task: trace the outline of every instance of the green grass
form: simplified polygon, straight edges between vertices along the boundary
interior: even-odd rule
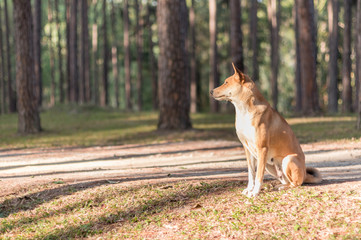
[[[358,213],[361,209],[359,191],[342,188],[323,189],[304,187],[282,191],[271,191],[273,182],[267,182],[265,191],[256,199],[250,199],[240,194],[246,185],[237,181],[209,181],[191,182],[182,181],[163,184],[142,185],[130,187],[118,184],[108,186],[106,182],[87,188],[78,185],[58,187],[48,185],[17,197],[9,197],[1,202],[0,209],[3,216],[0,220],[0,239],[76,239],[86,237],[96,239],[161,239],[276,239],[357,239],[361,237],[361,219]]]
[[[237,140],[234,128],[234,114],[214,114],[202,113],[192,115],[192,121],[194,130],[186,131],[157,131],[156,128],[158,115],[154,112],[130,113],[126,113],[113,110],[105,110],[89,107],[58,107],[41,113],[41,120],[44,131],[39,134],[23,136],[17,134],[17,115],[0,115],[0,148],[21,148],[44,147],[84,146],[105,145],[111,145],[135,143],[149,143],[169,141],[197,140],[214,139]],[[355,130],[356,116],[335,116],[333,117],[293,118],[287,119],[294,130],[301,143],[306,143],[310,142],[358,139],[361,137],[361,132]]]

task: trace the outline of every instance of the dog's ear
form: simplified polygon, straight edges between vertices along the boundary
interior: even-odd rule
[[[242,72],[235,66],[233,62],[232,61],[232,65],[235,72],[236,76],[238,79],[242,84],[246,82],[246,78]]]

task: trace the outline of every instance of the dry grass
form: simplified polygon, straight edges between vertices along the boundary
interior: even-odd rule
[[[109,239],[273,239],[361,239],[361,183],[353,184],[346,183],[313,187],[308,186],[282,191],[272,191],[272,182],[267,182],[263,193],[255,199],[249,199],[241,194],[246,184],[235,180],[229,181],[219,181],[209,180],[204,182],[194,181],[185,181],[157,184],[147,184],[128,187],[123,183],[111,184],[104,182],[91,183],[87,185],[64,185],[50,184],[31,191],[22,193],[21,196],[9,196],[1,200],[0,239],[67,239],[78,238]]]

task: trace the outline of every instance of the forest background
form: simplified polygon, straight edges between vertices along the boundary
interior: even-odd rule
[[[238,66],[255,80],[265,96],[273,106],[283,113],[310,115],[325,113],[352,112],[358,110],[359,82],[356,57],[357,13],[355,0],[327,0],[306,1],[316,27],[312,37],[315,39],[316,83],[316,94],[318,98],[313,111],[307,112],[302,109],[302,99],[299,95],[303,88],[299,80],[300,76],[298,47],[297,1],[289,0],[279,1],[212,1],[188,0],[185,22],[189,23],[187,38],[188,61],[191,69],[190,99],[192,112],[207,112],[230,111],[226,104],[214,108],[209,96],[209,89],[219,84],[232,73],[231,63],[234,59],[234,52],[241,54],[242,62]],[[35,93],[40,109],[46,109],[63,104],[95,105],[130,111],[146,111],[158,109],[158,82],[157,61],[159,54],[157,17],[156,10],[158,1],[130,0],[119,1],[115,0],[48,1],[32,0],[32,7],[34,37]],[[16,111],[15,61],[15,45],[13,15],[13,1],[0,1],[0,28],[1,92],[0,104],[2,114]],[[231,44],[232,28],[236,28],[239,49],[235,49]],[[239,11],[232,15],[232,11],[238,3]],[[216,22],[215,31],[211,31],[212,22]],[[212,47],[212,39],[217,39]]]

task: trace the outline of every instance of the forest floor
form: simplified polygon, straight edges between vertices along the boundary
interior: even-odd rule
[[[361,239],[361,144],[361,133],[354,130],[355,116],[340,116],[287,119],[299,140],[306,155],[306,165],[320,169],[324,179],[321,184],[301,186],[293,189],[273,191],[277,182],[267,175],[261,194],[253,200],[241,194],[247,183],[247,168],[244,151],[234,132],[234,114],[192,114],[194,130],[179,132],[156,131],[157,113],[120,113],[112,110],[86,109],[54,109],[41,114],[44,131],[38,135],[23,136],[16,134],[16,115],[4,115],[0,120],[0,239],[234,239]]]
[[[271,187],[278,183],[267,174],[263,192],[256,200],[248,199],[240,194],[247,184],[247,168],[244,151],[238,141],[210,140],[208,141],[187,141],[176,143],[134,144],[102,147],[38,148],[0,151],[0,234],[5,239],[63,239],[83,237],[98,239],[106,238],[155,239],[234,239],[258,237],[267,239],[273,237],[286,239],[307,237],[323,239],[348,237],[353,238],[361,238],[361,216],[355,212],[361,212],[361,146],[359,141],[313,143],[301,145],[305,152],[308,166],[316,167],[321,171],[324,180],[321,184],[301,186],[297,189],[274,192]],[[316,218],[319,223],[315,223],[310,214]],[[56,216],[61,220],[54,220]]]

